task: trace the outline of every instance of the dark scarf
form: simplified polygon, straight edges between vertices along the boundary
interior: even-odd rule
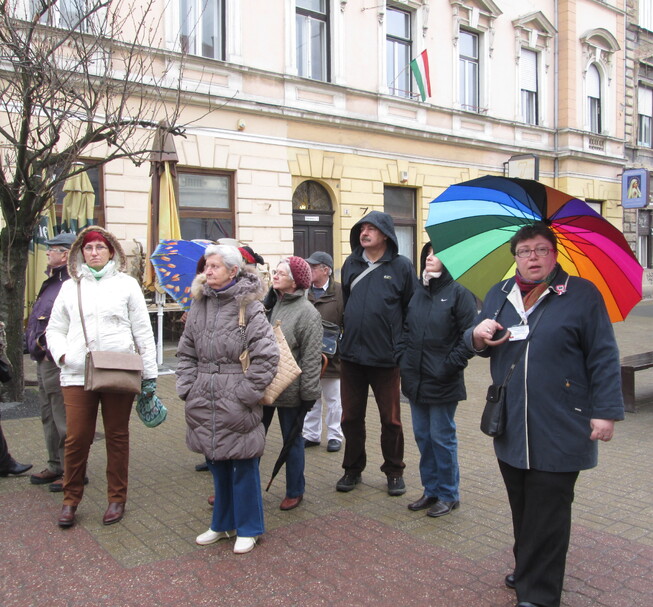
[[[517,286],[520,290],[522,297],[525,311],[528,311],[538,300],[544,291],[548,289],[556,275],[560,266],[557,262],[550,274],[540,281],[531,281],[521,276],[517,269],[515,277]]]

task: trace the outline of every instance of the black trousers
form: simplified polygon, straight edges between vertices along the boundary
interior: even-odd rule
[[[515,468],[499,460],[499,465],[507,491],[512,514],[514,535],[515,583],[518,601],[530,602],[543,607],[559,607],[561,597],[571,526],[571,508],[574,497],[574,488],[579,472],[547,472],[531,469],[527,470]]]
[[[0,424],[0,470],[6,470],[10,468],[14,461],[9,452],[8,446],[2,430],[2,426]]]

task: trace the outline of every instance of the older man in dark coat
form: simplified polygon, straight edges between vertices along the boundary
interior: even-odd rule
[[[31,358],[37,362],[37,377],[41,399],[41,417],[48,456],[48,466],[40,472],[31,475],[30,482],[37,485],[49,484],[52,491],[62,491],[62,485],[60,481],[63,475],[64,447],[66,435],[66,419],[64,402],[60,384],[60,369],[54,362],[47,347],[45,333],[54,303],[64,282],[69,279],[67,265],[70,249],[76,238],[76,234],[64,232],[47,241],[48,276],[42,285],[29,317],[26,332],[26,342]]]

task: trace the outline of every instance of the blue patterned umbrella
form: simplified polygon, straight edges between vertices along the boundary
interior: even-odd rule
[[[207,246],[214,243],[209,240],[162,240],[156,248],[150,259],[156,273],[160,285],[185,311],[189,310],[191,301],[190,290],[192,282],[197,274],[197,265]]]

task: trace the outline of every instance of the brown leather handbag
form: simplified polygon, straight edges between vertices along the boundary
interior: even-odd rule
[[[142,359],[139,354],[133,353],[106,351],[90,351],[82,307],[81,290],[81,284],[77,282],[79,311],[87,349],[85,368],[85,378],[84,389],[89,391],[137,394],[141,392],[141,386],[143,367]]]

